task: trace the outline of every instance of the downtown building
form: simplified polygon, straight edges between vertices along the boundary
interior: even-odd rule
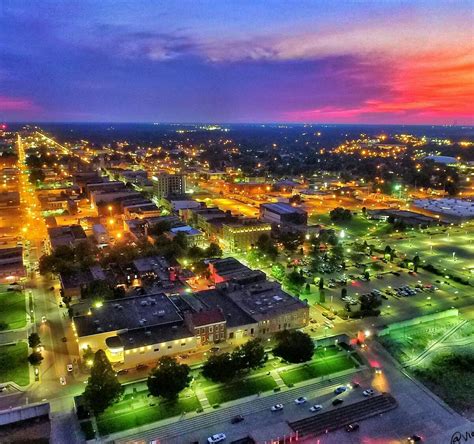
[[[163,173],[152,177],[153,183],[153,194],[157,199],[161,199],[171,195],[184,195],[186,191],[186,179],[184,175],[180,174],[167,174]]]
[[[191,294],[184,292],[180,295],[168,296],[163,293],[149,294],[106,301],[101,304],[92,306],[86,302],[73,306],[73,326],[80,351],[91,347],[93,351],[104,350],[110,361],[124,368],[129,368],[141,363],[157,360],[164,355],[175,355],[206,349],[218,343],[227,342],[238,344],[253,338],[270,339],[276,332],[288,329],[297,329],[305,327],[309,320],[309,305],[283,291],[278,283],[268,281],[264,273],[257,270],[249,270],[246,274],[229,276],[228,280],[219,282],[215,288]]]

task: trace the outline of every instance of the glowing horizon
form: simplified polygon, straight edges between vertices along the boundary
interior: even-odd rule
[[[0,121],[175,121],[360,123],[427,124],[474,124],[474,40],[472,3],[467,1],[451,2],[422,1],[406,2],[339,2],[328,7],[324,1],[275,1],[270,9],[262,2],[182,2],[158,6],[147,2],[81,2],[77,4],[50,2],[35,3],[20,0],[4,4],[1,20],[0,56],[4,62],[0,70]]]

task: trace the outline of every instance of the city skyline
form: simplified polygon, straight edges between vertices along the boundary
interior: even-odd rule
[[[1,32],[0,55],[4,61],[0,70],[0,120],[7,121],[219,122],[254,123],[282,122],[388,124],[472,124],[474,90],[473,73],[472,2],[385,2],[381,3],[343,2],[329,8],[321,2],[274,2],[271,9],[260,3],[245,2],[216,4],[208,2],[160,5],[102,2],[100,7],[90,1],[73,4],[5,2],[0,16]]]

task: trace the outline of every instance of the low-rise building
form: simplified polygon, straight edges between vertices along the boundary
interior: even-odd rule
[[[27,276],[26,275],[26,269],[23,263],[23,247],[13,247],[11,248],[4,248],[0,249],[0,282],[6,283],[13,282]]]
[[[107,229],[101,224],[94,224],[92,228],[93,234],[95,239],[97,243],[100,247],[103,247],[108,245],[110,241],[110,238]]]
[[[266,203],[260,205],[260,219],[267,222],[279,225],[289,224],[302,225],[306,225],[308,216],[306,211],[300,208],[284,203]]]
[[[222,227],[222,242],[225,248],[233,252],[246,250],[250,247],[256,244],[261,235],[266,234],[270,235],[272,227],[270,223],[266,223],[255,219],[240,219],[238,222],[224,223]]]
[[[53,250],[60,246],[66,246],[75,247],[78,243],[88,240],[83,228],[79,225],[70,225],[68,226],[62,226],[52,227],[48,228],[49,244],[51,250]]]
[[[143,296],[119,299],[104,302],[100,307],[89,307],[87,312],[73,317],[73,327],[78,340],[79,350],[90,348],[94,351],[102,349],[113,364],[123,363],[124,367],[134,366],[141,362],[145,362],[158,359],[162,356],[186,352],[196,348],[197,342],[195,334],[189,330],[175,304],[164,294],[154,294]]]

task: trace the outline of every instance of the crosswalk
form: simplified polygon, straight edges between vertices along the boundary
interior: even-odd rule
[[[227,407],[223,407],[211,412],[206,412],[196,416],[188,418],[183,417],[177,418],[171,423],[153,428],[151,427],[138,432],[136,431],[123,438],[119,437],[122,433],[115,438],[112,436],[104,442],[119,444],[148,444],[151,440],[156,440],[161,443],[168,439],[177,437],[216,425],[229,422],[232,417],[241,414],[245,416],[269,409],[276,402],[285,404],[291,402],[296,398],[300,396],[317,395],[317,391],[338,386],[348,381],[349,375],[359,371],[354,369],[343,374],[332,378],[289,389],[284,391],[264,396],[258,397],[253,396],[251,400]]]

